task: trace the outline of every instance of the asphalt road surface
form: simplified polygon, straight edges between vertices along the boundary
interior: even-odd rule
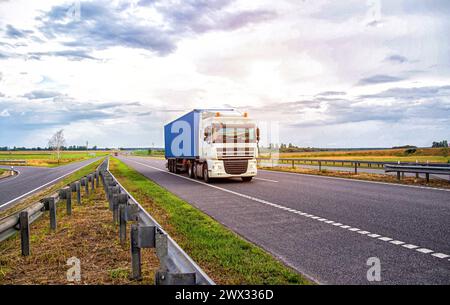
[[[14,170],[18,170],[19,174],[11,177],[0,180],[0,211],[12,205],[27,196],[39,190],[56,182],[71,173],[81,168],[98,160],[100,158],[96,158],[52,168],[42,167],[14,166]],[[2,168],[12,168],[9,166],[0,166]]]
[[[190,203],[248,240],[262,247],[293,268],[322,284],[450,284],[450,191],[421,187],[359,181],[337,178],[265,171],[259,171],[258,176],[251,183],[244,183],[237,179],[215,181],[211,184],[170,173],[165,168],[165,160],[133,157],[118,157],[123,161],[163,187]],[[368,261],[380,261],[380,282],[368,280],[367,274],[375,275],[372,262],[369,266]]]
[[[385,174],[395,176],[398,174],[395,172],[391,172],[387,173],[382,169],[376,168],[358,167],[358,172],[360,173],[381,174]],[[338,171],[345,172],[354,172],[354,167],[344,167],[327,165],[323,165],[320,167],[324,170]],[[318,170],[318,165],[299,164],[295,164],[295,167],[309,169]],[[450,177],[447,175],[430,175],[431,180],[432,179],[445,180],[449,181]],[[291,164],[287,163],[280,163],[276,166],[292,168]],[[269,162],[262,162],[260,161],[259,165],[264,166],[270,167],[273,165]],[[405,173],[406,176],[411,177],[415,177],[415,173]],[[425,174],[419,174],[420,178],[425,178]]]

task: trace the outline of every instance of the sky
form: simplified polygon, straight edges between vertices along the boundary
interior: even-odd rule
[[[45,146],[53,133],[63,127],[68,145],[83,145],[87,142],[100,147],[158,147],[163,145],[163,125],[194,108],[232,107],[247,112],[263,126],[277,126],[279,141],[306,147],[389,147],[409,144],[426,147],[433,142],[450,138],[450,1],[444,0],[348,0],[344,1],[308,0],[251,1],[215,0],[56,1],[0,0],[0,146]]]

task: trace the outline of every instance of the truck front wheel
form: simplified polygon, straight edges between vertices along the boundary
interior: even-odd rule
[[[251,181],[253,177],[241,177],[244,183],[245,182],[250,182]]]
[[[209,177],[207,164],[205,163],[203,166],[203,178],[206,183],[209,183],[210,182],[210,178]]]

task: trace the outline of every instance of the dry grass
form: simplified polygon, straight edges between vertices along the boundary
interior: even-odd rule
[[[387,162],[389,161],[394,162],[398,161],[405,162],[415,162],[416,160],[420,162],[425,162],[427,161],[432,162],[445,163],[450,162],[449,152],[448,149],[442,148],[418,148],[415,153],[409,154],[405,153],[406,149],[394,149],[372,150],[359,150],[337,151],[298,152],[284,153],[279,153],[279,158],[299,158],[322,159],[350,160],[381,161]],[[259,156],[262,157],[268,157],[268,153],[264,153]]]
[[[0,168],[0,179],[8,177],[11,175],[11,171],[3,169]]]
[[[433,187],[446,188],[450,188],[450,183],[442,180],[431,180],[427,183],[425,178],[405,177],[398,181],[396,176],[383,174],[361,173],[355,174],[351,172],[325,170],[319,171],[320,170],[302,168],[298,167],[294,168],[282,167],[259,167],[260,169],[295,173],[316,175],[346,178],[360,180],[373,181],[393,183],[400,184],[415,185]]]
[[[66,263],[69,258],[76,257],[81,260],[81,281],[76,284],[152,284],[154,280],[154,274],[159,265],[154,249],[142,249],[142,260],[143,280],[139,282],[132,282],[129,278],[131,268],[130,263],[130,256],[129,241],[123,245],[119,243],[117,226],[112,221],[112,214],[109,210],[102,187],[83,199],[82,205],[77,205],[74,198],[73,203],[72,216],[67,215],[65,211],[65,203],[60,203],[58,208],[57,225],[57,232],[50,232],[49,225],[48,212],[31,226],[31,255],[23,258],[20,253],[20,239],[17,235],[0,244],[0,284],[72,284],[67,281],[66,273],[70,267]]]

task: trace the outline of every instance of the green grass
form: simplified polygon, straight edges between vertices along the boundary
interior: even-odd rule
[[[94,152],[90,151],[89,154],[84,151],[65,151],[61,152],[59,163],[55,153],[50,151],[9,151],[7,152],[0,152],[0,160],[26,160],[28,165],[35,166],[39,166],[54,167],[67,164],[74,162],[85,160],[96,157],[104,156],[110,153],[103,151],[98,151]]]
[[[210,217],[132,169],[117,159],[111,158],[110,169],[128,191],[138,200],[193,259],[219,284],[312,284],[307,279],[282,263],[260,248],[245,240]]]
[[[5,172],[7,171],[5,169],[1,169],[0,167],[0,175],[1,175]]]

